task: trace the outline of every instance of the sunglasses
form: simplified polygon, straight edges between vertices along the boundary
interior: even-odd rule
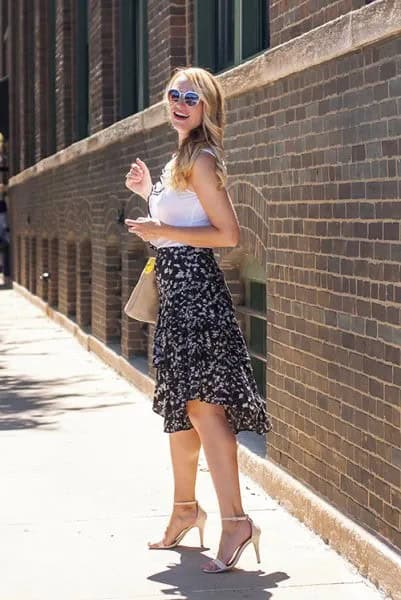
[[[182,92],[177,89],[173,88],[168,90],[167,95],[168,99],[172,102],[177,103],[181,98],[185,102],[187,106],[193,107],[197,105],[200,101],[200,97],[198,93],[193,91]]]

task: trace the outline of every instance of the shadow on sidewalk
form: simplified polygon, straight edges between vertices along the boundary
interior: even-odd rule
[[[268,589],[276,589],[279,583],[289,579],[288,575],[283,572],[267,573],[261,569],[254,571],[244,571],[239,567],[234,569],[230,572],[213,575],[203,573],[200,568],[210,559],[196,549],[184,546],[174,549],[181,555],[181,562],[169,565],[166,570],[147,577],[151,581],[159,582],[170,586],[162,592],[168,596],[175,596],[187,600],[210,600],[211,594],[220,600],[233,600],[233,597],[244,598],[248,600],[269,600],[273,595]]]
[[[71,377],[64,379],[35,380],[28,377],[0,375],[0,430],[17,430],[42,427],[57,426],[57,417],[66,412],[95,410],[123,405],[132,404],[128,402],[113,402],[101,404],[88,403],[87,394],[73,393],[69,394],[56,392],[56,388],[66,386],[83,381],[87,383],[90,379],[86,377]],[[76,400],[83,398],[84,403],[78,406],[68,405],[64,401],[69,398]],[[5,368],[0,365],[0,370]],[[98,382],[97,378],[91,379]]]

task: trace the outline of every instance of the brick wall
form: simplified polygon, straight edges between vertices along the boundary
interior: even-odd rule
[[[32,2],[28,0],[17,0],[17,21],[19,45],[19,51],[17,55],[17,63],[16,67],[20,82],[24,82],[24,85],[20,85],[18,90],[19,94],[19,111],[18,115],[20,136],[19,145],[19,154],[20,168],[25,169],[34,163],[34,119],[31,118],[34,111],[34,96],[33,79],[32,74],[34,70],[34,62],[33,58],[34,48],[34,41],[32,27],[33,15],[34,15]]]
[[[18,74],[17,67],[17,58],[19,45],[18,40],[18,28],[17,23],[18,7],[16,3],[9,3],[9,53],[8,72],[16,75],[10,78],[9,83],[9,129],[10,139],[15,141],[9,145],[9,170],[10,174],[14,174],[20,171],[19,158],[19,147],[15,140],[20,140],[19,129],[19,118],[18,120],[20,96],[17,92],[17,78]]]
[[[195,50],[194,46],[195,40],[194,41],[195,27],[194,28],[195,11],[194,0],[187,0],[186,7],[187,5],[186,20],[187,37],[186,44],[186,64],[193,66],[195,65],[194,59],[195,55]]]
[[[149,70],[149,97],[150,105],[160,101],[165,86],[175,66],[186,66],[186,31],[185,0],[181,0],[171,3],[166,0],[149,0],[148,4]]]
[[[90,0],[88,17],[90,34],[89,45],[89,78],[90,100],[89,106],[90,120],[90,134],[102,129],[114,122],[114,108],[116,104],[114,96],[115,91],[114,72],[116,65],[115,55],[119,52],[114,42],[113,31],[115,27],[116,10],[115,3],[108,0]]]
[[[49,44],[50,39],[49,24],[49,4],[47,0],[37,0],[36,9],[33,16],[34,20],[34,35],[35,39],[34,58],[35,69],[34,88],[34,98],[35,112],[34,116],[35,130],[35,162],[37,162],[52,152],[49,142],[49,131],[50,127],[49,118],[49,101],[48,94],[50,93],[49,86],[49,53],[50,49]]]
[[[362,7],[369,3],[370,0],[292,0],[270,0],[270,17],[271,39],[271,47],[277,46],[335,19],[344,14]]]
[[[114,100],[113,107],[113,122],[120,120],[120,42],[121,44],[120,35],[120,5],[119,0],[113,0],[112,3],[113,8],[112,19],[112,35],[113,57],[112,80],[112,96]]]
[[[72,143],[74,127],[73,126],[73,98],[74,100],[73,87],[74,82],[72,57],[73,47],[72,43],[74,26],[74,19],[73,0],[56,0],[56,37],[56,111],[57,133],[56,138],[57,150],[62,149]]]
[[[271,456],[341,509],[400,547],[400,383],[401,297],[400,274],[400,147],[401,39],[395,39],[296,75],[271,87],[266,99],[261,100],[268,128],[257,135],[270,139],[265,158],[260,160],[261,188],[269,203],[268,235],[269,339],[268,394],[271,409],[276,417],[276,429],[271,438]],[[239,119],[249,113],[249,108],[239,108]],[[240,106],[249,107],[250,98],[241,98]]]

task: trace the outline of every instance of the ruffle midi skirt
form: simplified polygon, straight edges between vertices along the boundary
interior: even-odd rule
[[[244,430],[253,431],[261,434],[272,430],[272,425],[267,414],[265,399],[259,394],[245,340],[235,315],[231,294],[213,252],[213,248],[201,248],[189,246],[158,247],[155,264],[156,281],[160,300],[160,305],[155,328],[152,360],[155,368],[155,389],[153,401],[153,410],[164,418],[164,431],[170,433],[191,429],[192,425],[187,414],[186,401],[195,399],[214,404],[224,406],[226,417],[234,433]]]

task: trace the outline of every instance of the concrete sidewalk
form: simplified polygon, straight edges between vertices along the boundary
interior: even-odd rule
[[[150,600],[154,599],[283,600],[377,600],[385,597],[315,535],[248,480],[242,478],[246,509],[262,527],[261,551],[262,563],[258,566],[251,546],[245,551],[236,570],[227,574],[209,575],[199,572],[199,566],[206,556],[213,556],[218,543],[219,523],[216,500],[205,461],[201,461],[198,484],[198,496],[209,515],[205,533],[206,550],[199,550],[197,532],[193,531],[184,540],[185,545],[170,551],[148,551],[145,542],[156,539],[163,533],[171,503],[172,488],[167,435],[162,432],[162,419],[152,412],[149,399],[104,364],[94,355],[85,351],[74,338],[13,290],[0,290],[0,483],[0,600]]]

